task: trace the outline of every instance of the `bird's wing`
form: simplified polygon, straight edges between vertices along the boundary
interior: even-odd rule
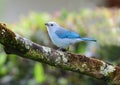
[[[66,29],[59,29],[55,32],[56,34],[59,38],[69,38],[73,39],[76,38],[80,38],[80,35],[75,32],[70,31]]]

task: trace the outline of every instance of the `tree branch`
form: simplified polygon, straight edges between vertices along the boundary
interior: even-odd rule
[[[107,81],[108,81],[114,84],[120,84],[120,67],[116,66],[114,66],[103,61],[97,59],[91,58],[89,58],[83,55],[70,53],[68,52],[63,52],[56,50],[55,50],[51,48],[39,45],[25,38],[24,38],[8,29],[5,24],[0,24],[0,43],[4,45],[5,52],[8,54],[15,54],[20,56],[24,58],[31,59],[40,62],[44,63],[60,68],[67,70],[68,70],[84,74],[91,76],[95,78],[101,79]]]

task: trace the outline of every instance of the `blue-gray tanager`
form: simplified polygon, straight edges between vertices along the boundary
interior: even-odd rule
[[[52,39],[53,44],[60,48],[68,48],[69,46],[69,45],[82,41],[97,41],[95,39],[89,38],[85,38],[81,37],[78,33],[71,31],[67,29],[65,29],[59,25],[55,22],[47,22],[49,23],[45,23],[46,27],[47,27],[48,33],[50,37],[51,41]]]

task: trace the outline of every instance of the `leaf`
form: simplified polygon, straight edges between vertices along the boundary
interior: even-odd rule
[[[45,76],[43,67],[40,63],[36,63],[34,69],[34,76],[37,82],[39,83],[43,83],[45,81],[46,77]]]
[[[5,62],[7,58],[6,54],[2,52],[1,54],[0,52],[0,66],[2,66]]]
[[[8,73],[8,69],[7,66],[4,66],[0,67],[0,76],[3,76],[7,74]]]

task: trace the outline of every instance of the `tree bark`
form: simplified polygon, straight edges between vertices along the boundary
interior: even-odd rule
[[[64,52],[52,49],[52,48],[47,47],[39,45],[31,41],[30,40],[23,37],[18,34],[15,33],[8,29],[5,24],[0,23],[0,42],[3,46],[4,45],[5,52],[8,54],[15,54],[21,56],[21,57],[33,60],[44,63],[57,67],[62,69],[69,70],[75,72],[77,72],[83,74],[99,79],[106,81],[113,84],[120,84],[120,67],[116,66],[114,66],[111,64],[109,64],[101,60],[93,58],[89,58],[84,55],[76,54],[68,52]]]

